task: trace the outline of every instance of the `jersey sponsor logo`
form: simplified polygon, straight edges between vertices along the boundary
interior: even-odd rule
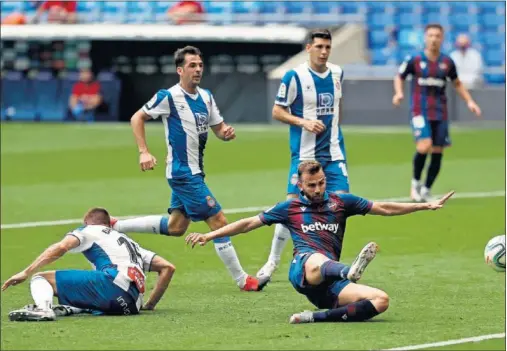
[[[439,67],[441,70],[446,70],[447,68],[447,64],[445,63],[441,63],[440,62]]]
[[[208,132],[209,125],[208,124],[208,118],[207,114],[201,113],[195,113],[196,125],[197,133],[199,134],[203,134]]]
[[[339,79],[336,79],[335,84],[335,86],[336,90],[340,91],[341,89],[341,84]]]
[[[339,224],[337,223],[327,223],[315,222],[317,223],[309,224],[310,225],[301,224],[301,228],[304,234],[310,231],[328,231],[336,234],[337,233],[339,228]]]
[[[317,117],[318,116],[329,115],[334,113],[334,98],[333,94],[329,93],[321,93],[319,94],[318,95],[318,106],[316,110]]]
[[[300,210],[304,212],[307,208],[308,207],[303,206],[299,208],[302,209]]]
[[[445,82],[443,79],[435,78],[429,77],[431,78],[423,78],[419,77],[417,81],[420,86],[432,86],[443,87],[445,86]]]
[[[287,91],[287,87],[286,84],[282,83],[281,84],[279,88],[278,93],[279,94],[277,94],[279,98],[284,99],[286,96]]]

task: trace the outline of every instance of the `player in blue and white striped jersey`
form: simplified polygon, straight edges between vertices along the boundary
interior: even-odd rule
[[[175,52],[175,62],[177,71],[180,76],[180,82],[167,90],[160,90],[132,117],[131,121],[140,154],[140,164],[143,171],[153,169],[156,164],[156,159],[149,151],[145,138],[144,125],[147,120],[160,118],[163,122],[167,147],[166,177],[172,190],[171,204],[168,210],[170,217],[160,216],[151,216],[118,221],[114,223],[114,228],[123,232],[141,232],[156,233],[173,236],[183,236],[191,221],[205,221],[210,229],[214,230],[227,225],[227,220],[218,202],[204,181],[203,156],[210,128],[220,140],[229,141],[235,138],[234,128],[226,124],[210,91],[199,87],[203,71],[203,63],[200,50],[194,47],[188,46]],[[262,289],[257,279],[248,275],[242,268],[233,245],[229,238],[215,240],[215,249],[241,290],[256,291]]]
[[[279,121],[290,125],[290,139],[291,163],[288,180],[287,198],[297,198],[299,194],[297,170],[300,161],[315,160],[322,164],[325,173],[329,191],[336,193],[349,193],[349,185],[345,145],[340,126],[343,71],[340,66],[332,64],[328,62],[331,49],[331,33],[326,29],[315,29],[309,33],[306,48],[308,55],[308,61],[287,72],[281,82],[273,109],[273,118]],[[268,261],[257,273],[257,277],[261,283],[268,281],[278,265],[283,248],[290,237],[289,230],[281,224],[277,224]]]
[[[9,312],[9,318],[13,321],[50,321],[56,318],[56,311],[59,316],[85,312],[97,314],[122,315],[138,314],[140,309],[153,309],[165,292],[176,268],[166,260],[152,252],[141,247],[129,237],[111,228],[109,212],[102,208],[93,208],[85,214],[83,226],[67,233],[63,239],[48,248],[28,267],[5,282],[2,287],[3,291],[10,286],[20,284],[31,276],[30,289],[36,305],[29,305],[22,309]],[[82,253],[91,264],[94,270],[57,270],[37,273],[42,267],[52,263],[67,253]],[[159,278],[148,300],[143,306],[146,273],[150,271],[159,272]],[[52,304],[53,296],[57,296],[61,305],[56,306]]]

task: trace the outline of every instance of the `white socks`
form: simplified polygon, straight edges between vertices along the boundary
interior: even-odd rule
[[[288,229],[284,225],[280,224],[276,224],[275,229],[274,238],[273,236],[271,251],[268,260],[278,265],[280,261],[282,252],[285,246],[290,238],[290,233]]]
[[[34,301],[37,307],[46,310],[50,310],[52,306],[52,302],[54,293],[53,289],[50,283],[44,277],[40,276],[35,276],[31,278],[30,286],[31,294]]]
[[[215,249],[218,255],[223,262],[225,264],[231,275],[236,282],[239,287],[242,289],[246,282],[247,274],[243,269],[239,261],[238,257],[230,239],[225,242],[219,238],[220,242],[214,242]]]
[[[136,218],[122,220],[118,220],[112,228],[116,230],[123,233],[127,233],[131,232],[140,233],[167,234],[168,227],[167,229],[168,218],[164,216],[157,216],[153,215],[153,216],[140,217]]]

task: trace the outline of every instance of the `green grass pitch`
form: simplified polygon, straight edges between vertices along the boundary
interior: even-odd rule
[[[273,280],[261,294],[240,292],[210,245],[194,249],[185,246],[183,238],[171,238],[146,234],[131,234],[136,241],[173,262],[178,267],[172,284],[156,310],[131,317],[103,317],[81,316],[63,318],[53,323],[16,323],[8,321],[7,312],[32,302],[27,284],[13,287],[1,294],[1,349],[8,349],[273,349],[383,349],[505,332],[505,273],[497,273],[484,264],[483,248],[491,236],[505,233],[505,196],[481,196],[488,192],[505,190],[505,135],[503,130],[480,130],[451,128],[452,147],[446,151],[434,192],[441,193],[454,189],[458,193],[477,193],[477,198],[453,198],[443,210],[390,218],[368,216],[351,218],[348,223],[342,260],[349,263],[363,245],[372,240],[379,244],[380,252],[363,276],[362,283],[383,289],[390,295],[391,305],[387,312],[369,322],[302,325],[288,325],[290,314],[314,307],[293,289],[287,278],[292,249],[287,247]],[[158,160],[156,171],[143,173],[138,169],[137,150],[129,125],[79,125],[2,124],[1,129],[1,224],[79,218],[91,206],[105,206],[113,215],[164,214],[169,203],[170,190],[164,177],[165,145],[163,127],[157,123],[147,128],[149,147]],[[206,180],[224,209],[271,205],[284,198],[289,164],[288,132],[286,128],[273,127],[268,131],[238,127],[236,140],[228,143],[220,142],[211,135],[205,153]],[[352,193],[373,199],[407,196],[411,177],[411,161],[414,149],[408,128],[380,133],[344,127]],[[25,267],[45,248],[76,226],[72,224],[1,230],[1,281]],[[274,228],[265,227],[254,232],[232,238],[242,264],[253,275],[267,259]],[[451,346],[442,349],[505,349],[505,338]],[[81,255],[69,254],[48,269],[76,268],[89,269],[89,265]],[[255,213],[228,214],[229,221],[235,220]],[[200,223],[191,225],[191,231],[205,231],[205,224]],[[147,286],[152,289],[156,276],[149,274]]]

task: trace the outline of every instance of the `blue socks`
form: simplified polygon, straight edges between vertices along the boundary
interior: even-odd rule
[[[355,322],[364,321],[374,317],[379,314],[373,305],[370,300],[363,300],[358,302],[334,309],[329,310],[321,312],[314,312],[313,314],[314,322]]]
[[[350,269],[351,268],[341,263],[335,261],[329,260],[322,264],[320,270],[322,276],[325,282],[331,282],[335,282],[334,281],[347,279],[347,275]]]
[[[159,230],[160,234],[165,235],[170,235],[168,229],[168,222],[169,218],[165,216],[161,216],[163,217],[160,220],[160,225]]]

